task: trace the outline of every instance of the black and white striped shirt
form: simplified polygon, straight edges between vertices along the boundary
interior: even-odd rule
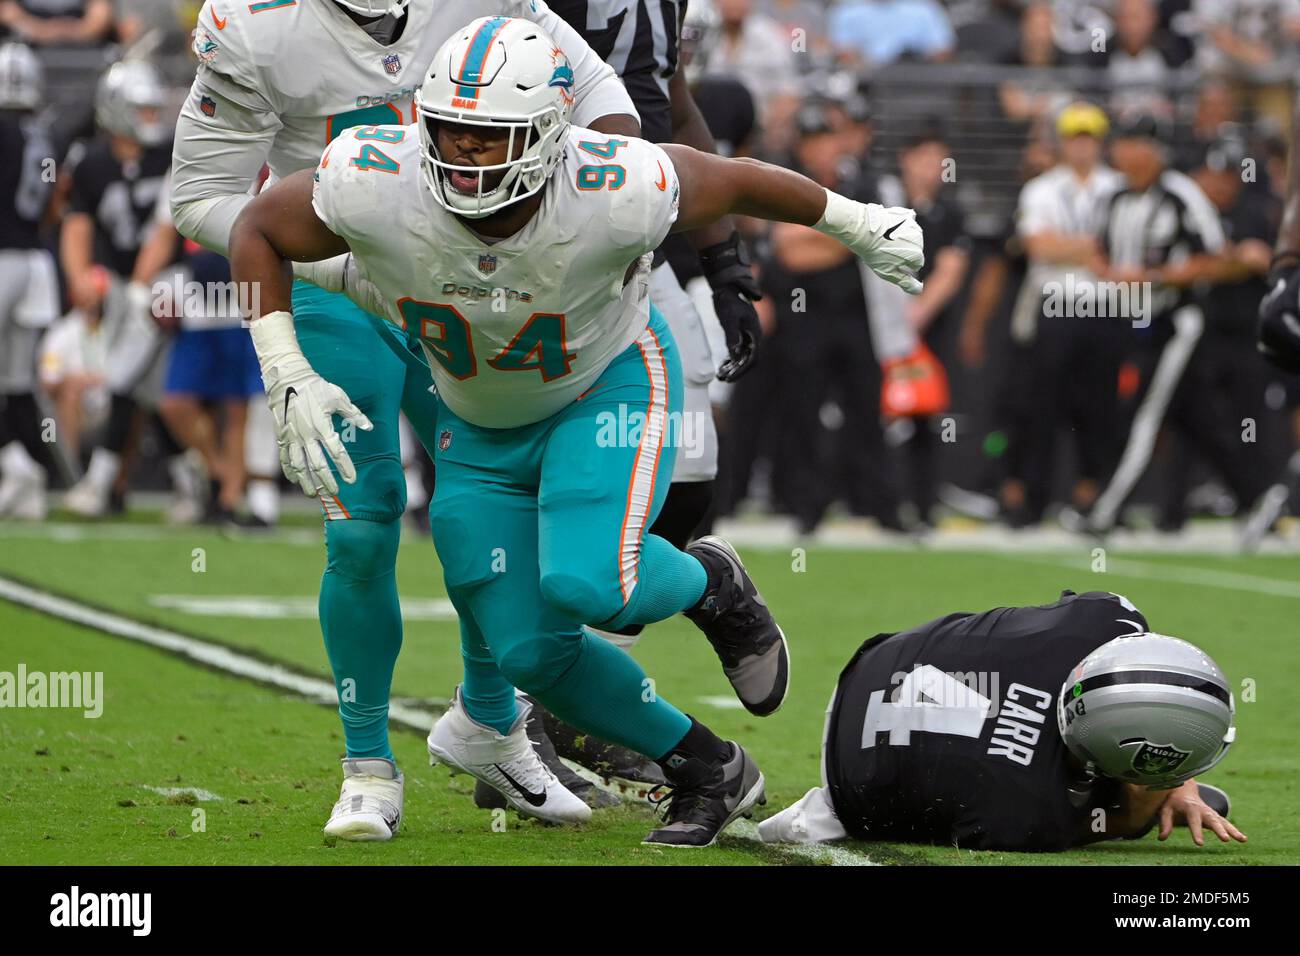
[[[1174,170],[1165,170],[1151,187],[1145,190],[1122,188],[1111,199],[1102,238],[1111,266],[1151,269],[1181,262],[1199,253],[1218,253],[1225,244],[1221,222],[1215,207],[1197,184],[1187,176]],[[1166,314],[1186,302],[1187,296],[1181,289],[1157,288],[1154,292],[1153,309],[1156,315]]]
[[[640,115],[643,138],[656,143],[672,141],[672,123],[667,83],[677,70],[681,18],[685,15],[686,0],[548,0],[548,6],[582,35],[591,47],[619,74]]]

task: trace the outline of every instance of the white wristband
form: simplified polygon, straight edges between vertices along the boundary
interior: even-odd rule
[[[264,369],[269,363],[273,363],[286,357],[302,357],[302,353],[296,337],[292,314],[287,311],[275,311],[250,322],[249,328],[252,340],[259,359]]]
[[[836,239],[856,250],[856,244],[874,238],[881,225],[882,206],[874,203],[863,204],[826,189],[827,203],[822,216],[813,228]]]

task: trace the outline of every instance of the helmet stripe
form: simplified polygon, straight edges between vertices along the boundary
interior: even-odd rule
[[[482,75],[486,59],[494,39],[510,18],[498,16],[489,18],[482,23],[476,32],[467,50],[456,80],[462,84],[478,84],[482,82]],[[478,98],[478,87],[461,85],[457,95],[470,98]]]
[[[1207,695],[1221,702],[1226,706],[1230,706],[1231,695],[1224,687],[1198,677],[1166,671],[1141,670],[1137,671],[1118,671],[1088,677],[1074,686],[1073,696],[1076,697],[1095,689],[1122,684],[1158,684],[1184,687]]]

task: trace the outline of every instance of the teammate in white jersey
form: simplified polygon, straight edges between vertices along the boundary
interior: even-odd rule
[[[324,146],[350,126],[413,121],[413,96],[439,46],[466,21],[488,12],[528,15],[548,25],[572,56],[574,109],[583,122],[614,132],[636,132],[636,111],[614,72],[538,0],[403,0],[207,0],[200,14],[193,47],[200,65],[176,129],[172,205],[177,230],[213,250],[226,253],[232,226],[266,163],[274,180],[317,165]],[[403,636],[394,570],[406,490],[399,445],[399,408],[424,431],[420,437],[431,450],[436,409],[424,362],[345,297],[299,282],[293,292],[298,339],[313,365],[345,389],[374,426],[370,432],[346,431],[357,480],[320,498],[326,517],[327,566],[321,584],[319,615],[340,701],[347,751],[342,795],[326,826],[326,833],[348,839],[389,839],[399,823],[403,789],[387,736],[390,683]],[[269,397],[280,428],[287,412],[285,393],[271,386]],[[511,739],[526,741],[522,723]]]
[[[670,331],[647,297],[649,254],[670,231],[693,229],[732,213],[811,224],[845,242],[881,275],[915,292],[923,238],[912,211],[855,203],[785,169],[570,126],[572,72],[563,51],[541,27],[527,20],[491,17],[472,22],[439,51],[417,99],[418,124],[354,129],[327,148],[315,176],[296,173],[251,203],[231,236],[235,278],[259,289],[262,315],[251,324],[264,375],[295,392],[284,432],[290,468],[304,484],[328,490],[335,481],[327,454],[347,481],[352,470],[329,417],[336,412],[368,425],[343,392],[314,372],[295,340],[286,260],[317,261],[351,250],[361,277],[381,300],[385,315],[424,347],[443,401],[436,455],[438,477],[431,517],[448,592],[461,617],[465,679],[451,710],[429,735],[430,754],[494,785],[511,801],[548,803],[549,787],[529,793],[465,741],[468,727],[504,736],[517,722],[516,686],[568,723],[657,760],[672,788],[665,823],[646,839],[657,844],[703,846],[763,797],[763,777],[746,753],[667,703],[626,651],[581,629],[586,624],[612,629],[685,613],[710,638],[736,688],[764,714],[776,710],[789,689],[786,640],[731,547],[708,537],[682,551],[647,531],[670,480],[681,407],[681,367]]]

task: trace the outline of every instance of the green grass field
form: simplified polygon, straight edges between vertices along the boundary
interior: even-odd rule
[[[22,864],[254,864],[287,863],[592,864],[784,864],[809,859],[760,845],[744,828],[707,851],[673,853],[639,845],[652,817],[643,804],[600,812],[582,829],[562,830],[510,817],[504,831],[470,801],[472,781],[426,765],[422,734],[395,729],[394,748],[407,777],[406,814],[399,837],[385,845],[327,845],[320,829],[338,792],[342,731],[331,708],[154,649],[0,600],[0,671],[103,671],[104,715],[88,720],[78,710],[0,710],[0,860]],[[810,549],[802,571],[787,549],[741,549],[792,643],[794,686],[783,711],[763,721],[727,705],[733,695],[707,643],[682,619],[652,627],[635,652],[664,696],[750,748],[768,778],[769,814],[816,785],[823,710],[839,669],[861,639],[948,612],[1054,600],[1061,588],[1122,591],[1142,609],[1155,628],[1201,644],[1224,667],[1238,695],[1238,745],[1210,778],[1233,794],[1235,820],[1251,838],[1247,845],[1195,847],[1183,832],[1162,846],[1153,838],[1052,856],[976,853],[941,847],[855,845],[854,852],[877,863],[980,864],[1283,864],[1300,862],[1300,836],[1295,818],[1297,753],[1291,726],[1300,661],[1295,644],[1300,607],[1300,558],[1112,553],[1106,574],[1092,571],[1090,545],[1074,553]],[[35,528],[0,524],[0,575],[328,679],[317,621],[308,617],[257,618],[222,614],[232,595],[314,601],[324,548],[309,525],[266,539],[228,540],[213,531],[134,524]],[[394,695],[425,701],[448,697],[458,677],[457,629],[452,619],[409,620]],[[399,559],[402,598],[434,600],[444,595],[433,545],[408,531]],[[218,599],[200,615],[176,597]]]

